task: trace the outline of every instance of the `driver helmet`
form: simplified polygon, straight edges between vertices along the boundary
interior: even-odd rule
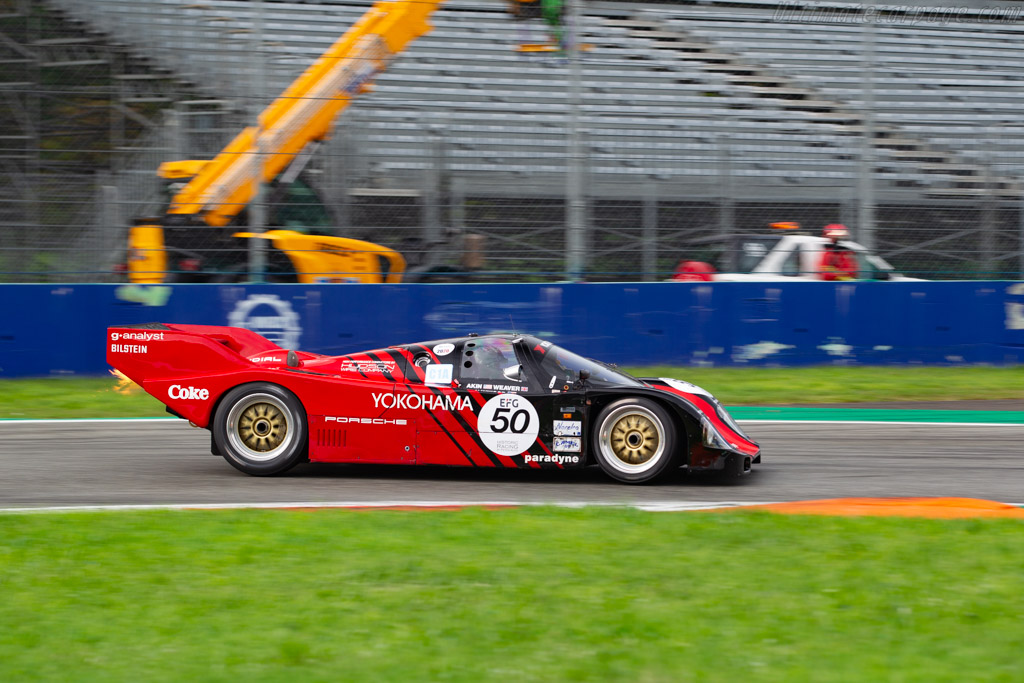
[[[477,346],[478,363],[487,367],[499,369],[503,369],[508,363],[504,351],[508,345],[507,341],[501,338],[491,338],[485,340]]]
[[[836,242],[840,239],[847,239],[849,236],[849,232],[845,225],[841,224],[829,224],[824,227],[823,232],[823,236],[833,242]]]

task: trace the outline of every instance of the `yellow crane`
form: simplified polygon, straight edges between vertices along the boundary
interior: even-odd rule
[[[328,139],[334,120],[409,43],[431,29],[428,18],[443,0],[380,0],[259,115],[259,125],[245,128],[211,161],[186,160],[162,164],[158,173],[166,182],[181,186],[172,196],[166,213],[161,219],[140,219],[129,233],[128,276],[133,283],[163,283],[170,272],[185,280],[202,281],[243,277],[249,239],[266,239],[269,277],[308,283],[344,281],[400,282],[406,264],[401,254],[383,246],[359,240],[305,233],[283,227],[260,233],[236,232],[229,228],[257,195],[256,176],[268,183],[277,179],[279,205],[307,214],[301,222],[310,227],[325,227],[330,224],[323,206],[302,207],[300,203],[314,193],[298,176],[318,142]]]

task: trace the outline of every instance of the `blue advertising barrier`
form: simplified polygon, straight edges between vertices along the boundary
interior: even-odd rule
[[[328,354],[339,354],[412,341],[502,331],[536,334],[588,356],[619,364],[644,365],[786,366],[820,364],[1024,364],[1024,282],[952,282],[566,283],[562,284],[304,285],[0,285],[0,377],[106,373],[105,328],[110,325],[155,322],[231,325],[250,328],[286,347]]]

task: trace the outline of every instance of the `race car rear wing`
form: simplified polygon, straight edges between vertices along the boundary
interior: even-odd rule
[[[108,327],[107,362],[117,370],[144,388],[149,381],[235,371],[251,366],[246,357],[256,354],[283,350],[279,346],[252,331],[241,328],[199,325],[150,323],[146,324]]]
[[[288,367],[294,367],[291,362],[294,352],[288,351],[250,330],[232,327],[174,324],[151,323],[109,327],[107,333],[107,362],[121,375],[133,381],[149,394],[166,405],[169,412],[198,426],[206,426],[219,396],[230,387],[242,382],[260,380],[263,372],[250,358],[265,355],[269,353],[283,361],[287,352]]]

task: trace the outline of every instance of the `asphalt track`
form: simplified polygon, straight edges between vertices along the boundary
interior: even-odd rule
[[[209,434],[176,420],[163,421],[0,423],[0,509],[60,506],[303,503],[407,504],[538,503],[670,504],[712,502],[773,502],[856,496],[948,496],[990,499],[1010,503],[1024,503],[1024,425],[877,424],[827,423],[754,423],[745,428],[762,445],[764,460],[753,473],[732,484],[685,472],[660,485],[628,486],[611,482],[597,468],[563,472],[355,465],[303,465],[280,477],[256,478],[243,475],[209,452]]]

